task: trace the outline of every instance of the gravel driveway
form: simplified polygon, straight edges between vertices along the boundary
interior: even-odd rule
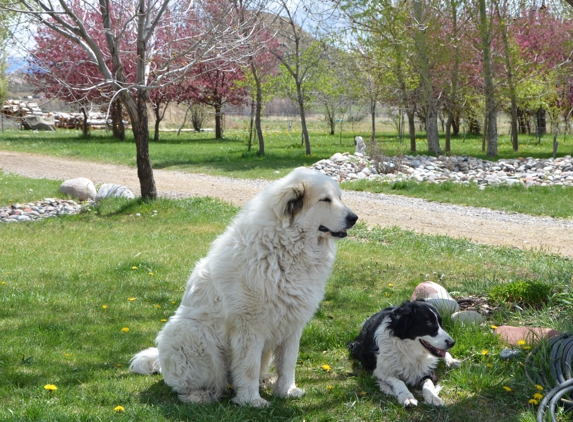
[[[556,219],[501,212],[487,209],[436,203],[414,198],[392,195],[345,191],[343,197],[346,204],[370,226],[397,226],[401,228],[427,234],[434,234],[469,239],[477,243],[508,246],[523,249],[537,249],[573,258],[573,219]],[[6,151],[0,151],[0,169],[7,173],[13,173],[29,177],[62,180],[79,177],[87,177],[97,185],[103,183],[115,183],[129,187],[134,193],[139,194],[139,183],[135,168],[109,164],[93,163],[64,158]],[[269,182],[261,180],[244,180],[165,170],[153,170],[159,196],[178,198],[197,196],[210,196],[238,205],[243,205]]]

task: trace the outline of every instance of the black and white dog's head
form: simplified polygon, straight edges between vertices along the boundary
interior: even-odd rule
[[[406,301],[401,306],[393,308],[388,314],[389,320],[387,328],[395,336],[403,340],[408,339],[416,341],[428,351],[432,355],[438,358],[445,358],[446,352],[454,346],[455,342],[452,338],[442,327],[442,319],[437,309],[429,303],[421,300],[417,300],[413,302]]]
[[[381,337],[390,336],[409,342],[412,348],[411,353],[416,354],[428,353],[437,358],[444,358],[447,351],[453,347],[455,342],[451,337],[442,327],[442,320],[437,309],[428,302],[417,300],[412,302],[406,301],[400,306],[389,307],[380,311],[372,316],[364,323],[361,331],[354,341],[348,345],[352,356],[360,361],[366,369],[372,372],[376,366]]]

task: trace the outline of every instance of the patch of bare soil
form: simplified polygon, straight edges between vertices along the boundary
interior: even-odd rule
[[[573,220],[557,219],[505,213],[484,208],[475,208],[430,202],[423,200],[392,195],[345,191],[344,202],[370,226],[394,226],[426,234],[443,235],[471,240],[483,244],[500,245],[523,249],[535,249],[573,258]],[[114,183],[126,186],[136,194],[140,192],[136,169],[126,166],[78,161],[73,159],[7,151],[0,151],[0,169],[7,173],[16,173],[27,177],[63,180],[79,177],[89,178],[97,185],[103,183]],[[197,196],[210,196],[241,206],[263,189],[267,182],[220,177],[166,170],[153,170],[159,196],[178,198]]]

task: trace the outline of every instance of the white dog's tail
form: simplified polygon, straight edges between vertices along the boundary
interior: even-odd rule
[[[160,363],[159,358],[159,352],[157,348],[152,347],[144,350],[138,353],[131,359],[129,369],[134,372],[139,374],[146,375],[150,375],[156,373],[161,373]]]

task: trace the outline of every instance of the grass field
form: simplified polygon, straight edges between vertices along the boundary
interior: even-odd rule
[[[573,302],[572,260],[543,252],[487,246],[441,236],[426,236],[393,228],[373,229],[360,225],[350,231],[350,236],[340,242],[337,261],[320,309],[304,331],[297,367],[297,384],[308,391],[305,397],[293,401],[264,396],[273,402],[267,410],[232,405],[232,393],[212,406],[181,404],[159,376],[143,377],[126,370],[132,354],[153,344],[155,335],[179,304],[187,277],[196,261],[206,254],[210,244],[224,229],[238,209],[211,199],[174,200],[159,200],[147,205],[138,201],[110,200],[80,215],[26,223],[0,225],[1,258],[0,263],[0,420],[15,421],[345,421],[534,421],[537,407],[529,401],[538,390],[526,381],[522,368],[529,345],[523,345],[520,358],[503,362],[498,355],[504,347],[492,333],[489,326],[502,324],[544,326],[572,332],[570,307]],[[360,323],[373,312],[409,298],[415,286],[426,279],[438,282],[457,295],[489,295],[495,288],[519,281],[547,284],[550,293],[541,304],[524,302],[517,308],[508,300],[500,299],[499,308],[482,327],[465,326],[446,321],[446,328],[457,342],[451,354],[463,361],[461,369],[438,368],[447,407],[437,409],[423,404],[407,410],[379,391],[371,378],[349,360],[345,346],[358,333]],[[248,177],[274,177],[273,166],[283,162],[284,169],[319,160],[317,154],[305,162],[298,147],[271,149],[272,142],[289,144],[279,135],[277,141],[269,140],[269,158],[244,153],[245,144],[239,137],[219,144],[205,140],[153,144],[152,156],[169,164],[163,167]],[[1,138],[0,148],[113,161],[128,165],[133,146],[99,138],[40,139],[31,133],[29,139]],[[0,205],[46,197],[58,197],[59,182],[29,179],[0,173]],[[325,136],[324,156],[333,154],[332,140]],[[517,190],[504,193],[512,202],[523,193]],[[186,153],[175,165],[167,157],[176,155]],[[202,155],[208,164],[185,160]],[[525,213],[532,207],[525,202]]]

